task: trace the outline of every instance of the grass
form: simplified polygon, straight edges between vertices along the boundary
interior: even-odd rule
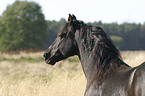
[[[82,70],[81,65],[77,57],[76,56],[59,62],[54,66],[47,65],[42,58],[43,52],[29,53],[21,52],[18,54],[12,54],[0,53],[0,96],[83,96],[85,89],[86,84],[86,80]],[[123,58],[124,61],[132,66],[136,66],[140,64],[145,61],[145,51],[122,51],[121,54]]]
[[[144,62],[145,62],[145,51],[125,51],[121,52],[122,57],[124,61],[128,64],[133,67],[137,66]]]

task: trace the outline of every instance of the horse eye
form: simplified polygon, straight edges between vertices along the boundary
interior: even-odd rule
[[[62,34],[57,35],[61,38],[61,39],[65,37],[67,35],[64,33]]]

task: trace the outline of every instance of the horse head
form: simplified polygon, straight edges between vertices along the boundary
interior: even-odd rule
[[[78,28],[79,30],[79,23],[74,15],[71,16],[69,13],[68,22],[61,26],[60,30],[56,39],[50,46],[46,51],[44,54],[45,62],[49,64],[53,65],[57,62],[64,59],[74,55],[77,55],[78,53],[78,48],[77,43],[75,39],[75,32]]]

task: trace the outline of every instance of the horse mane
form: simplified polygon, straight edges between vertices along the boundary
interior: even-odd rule
[[[112,71],[116,70],[119,66],[123,64],[129,66],[123,62],[119,51],[115,46],[109,36],[105,33],[103,29],[99,27],[98,26],[94,27],[90,25],[88,25],[84,23],[83,23],[80,29],[81,43],[83,47],[83,50],[87,51],[87,53],[92,55],[92,58],[96,58],[94,60],[94,73],[92,74],[92,78],[91,83],[94,80],[99,79],[99,81],[102,79],[106,78]]]

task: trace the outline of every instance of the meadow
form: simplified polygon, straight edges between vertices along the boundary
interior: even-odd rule
[[[0,96],[83,96],[85,90],[86,84],[86,80],[82,70],[82,68],[77,56],[75,56],[59,62],[54,66],[49,65],[44,62],[43,56],[43,52],[21,52],[16,54],[12,53],[0,53]],[[145,61],[145,51],[122,51],[121,54],[122,56],[124,61],[128,64],[133,67],[139,65],[143,62]]]

